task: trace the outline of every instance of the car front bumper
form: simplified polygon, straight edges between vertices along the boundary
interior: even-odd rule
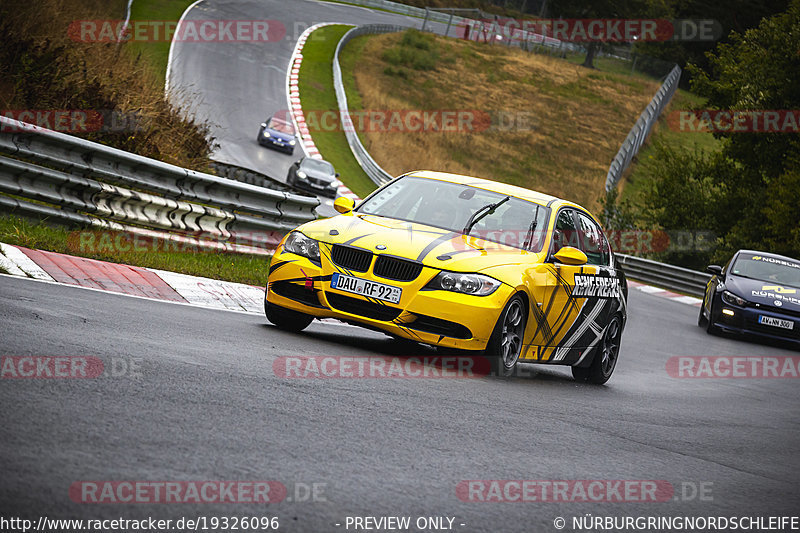
[[[268,147],[277,149],[289,153],[293,153],[295,145],[289,144],[289,142],[273,137],[266,137],[262,135],[259,136],[258,141],[260,145]]]
[[[800,318],[784,313],[776,312],[769,308],[740,307],[728,304],[717,297],[714,308],[714,313],[711,318],[712,324],[723,331],[733,333],[763,338],[778,341],[787,341],[796,345],[800,346]],[[764,316],[792,322],[794,326],[791,330],[759,323],[759,316]]]
[[[294,185],[299,188],[313,193],[322,195],[333,198],[336,195],[337,189],[336,187],[320,186],[311,183],[307,180],[299,178],[296,178]]]
[[[357,277],[403,289],[399,304],[384,302],[331,288],[331,277],[334,272],[348,273],[330,262],[330,246],[320,242],[322,256],[320,266],[306,258],[283,250],[282,245],[277,249],[271,264],[266,297],[268,303],[320,318],[334,318],[385,332],[389,334],[432,345],[469,350],[484,349],[502,310],[514,291],[510,286],[503,284],[493,293],[487,296],[476,296],[441,290],[420,290],[440,271],[426,266],[414,281],[398,282],[373,275],[371,269],[365,273],[351,273]]]

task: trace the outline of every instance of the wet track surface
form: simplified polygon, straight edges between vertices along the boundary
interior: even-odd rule
[[[117,375],[88,379],[0,379],[0,505],[4,515],[93,518],[170,518],[207,516],[278,516],[283,531],[345,531],[346,516],[449,516],[456,531],[555,531],[554,518],[565,517],[569,531],[574,516],[765,516],[797,513],[800,503],[797,475],[800,470],[800,388],[798,379],[681,379],[669,376],[666,362],[675,356],[800,356],[800,352],[708,334],[696,326],[697,308],[632,290],[619,364],[609,384],[599,387],[574,383],[567,368],[527,365],[525,377],[456,379],[286,379],[275,374],[275,362],[290,356],[437,356],[433,349],[395,341],[381,334],[350,326],[315,322],[302,334],[285,333],[267,324],[262,316],[211,310],[0,276],[0,356],[89,356],[117,366]],[[174,102],[192,102],[190,110],[214,125],[212,133],[220,144],[216,159],[258,170],[282,181],[295,158],[257,145],[258,124],[273,112],[286,109],[285,74],[295,40],[306,27],[319,22],[420,24],[420,20],[356,7],[301,0],[217,1],[200,3],[188,15],[194,19],[279,19],[287,28],[287,37],[276,43],[184,43],[177,46],[170,79]],[[88,481],[130,481],[277,480],[289,489],[287,498],[275,504],[85,504],[73,502],[68,491],[75,482]],[[664,480],[675,488],[674,498],[664,502],[547,502],[487,503],[461,501],[455,489],[462,480]],[[322,488],[316,502],[297,501],[297,491],[316,483]]]
[[[620,363],[607,387],[575,384],[566,368],[528,366],[530,377],[459,379],[287,379],[276,376],[273,366],[278,357],[304,355],[437,355],[425,347],[412,348],[380,334],[344,325],[315,323],[302,335],[278,331],[259,316],[157,302],[2,276],[0,280],[0,343],[3,355],[81,355],[138,364],[138,373],[92,379],[0,379],[2,507],[29,516],[164,518],[197,515],[276,515],[288,531],[335,531],[351,515],[453,515],[459,531],[554,531],[553,518],[583,515],[770,515],[796,512],[800,499],[796,479],[800,438],[797,417],[800,393],[796,379],[676,379],[665,370],[668,358],[683,355],[799,356],[798,352],[727,338],[711,337],[695,325],[696,308],[631,290],[629,323],[623,337]],[[274,505],[242,504],[79,504],[69,500],[69,485],[80,480],[277,480],[289,488],[289,498]],[[459,481],[475,479],[561,480],[565,479],[666,480],[688,501],[605,503],[480,503],[460,501],[455,491]],[[324,483],[324,502],[290,502],[296,484]],[[693,491],[702,484],[708,491],[702,502]]]
[[[201,2],[188,12],[186,20],[274,20],[286,28],[286,36],[279,41],[263,43],[245,42],[222,42],[214,43],[178,42],[174,46],[170,77],[171,100],[202,121],[211,124],[211,135],[220,146],[213,156],[217,160],[256,170],[284,182],[290,165],[303,155],[298,147],[293,156],[258,145],[256,141],[259,124],[274,113],[287,110],[286,73],[296,41],[306,28],[321,22],[339,22],[356,25],[372,23],[384,23],[420,27],[421,19],[366,9],[361,7],[307,0],[216,0]],[[319,212],[324,216],[334,216],[331,199],[322,197]],[[439,24],[429,24],[441,31],[445,28]]]

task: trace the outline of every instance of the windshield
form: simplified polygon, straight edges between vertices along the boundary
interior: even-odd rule
[[[739,255],[730,272],[735,275],[751,278],[762,281],[791,286],[800,287],[800,263],[787,261],[781,259],[747,253]]]
[[[277,118],[273,117],[268,121],[267,127],[275,131],[291,135],[295,134],[294,133],[294,129],[292,124]]]
[[[333,175],[334,171],[333,166],[328,162],[323,160],[319,160],[311,158],[305,158],[301,166],[309,171],[323,173]]]
[[[480,209],[505,199],[507,195],[470,186],[417,177],[403,177],[395,181],[365,201],[355,210],[360,213],[375,215],[429,225],[458,233],[462,233],[473,214]],[[512,197],[495,208],[494,212],[483,217],[474,224],[469,235],[497,243],[538,252],[543,244],[549,209],[531,202]]]

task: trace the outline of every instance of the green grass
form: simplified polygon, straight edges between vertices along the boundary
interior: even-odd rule
[[[662,114],[652,132],[648,141],[640,150],[635,159],[627,176],[623,181],[623,188],[619,199],[629,201],[635,205],[639,204],[642,193],[646,190],[654,174],[654,166],[656,162],[653,157],[654,145],[660,143],[676,148],[688,150],[697,150],[708,153],[719,151],[721,147],[721,141],[717,139],[709,132],[693,132],[677,131],[668,125],[667,116],[676,110],[689,109],[703,107],[704,99],[690,92],[679,89],[676,93],[666,111]]]
[[[191,4],[193,0],[135,0],[131,7],[131,21],[178,21],[186,8]],[[130,42],[129,51],[135,56],[140,55],[160,78],[163,84],[165,80],[169,53],[170,41],[162,42]]]
[[[317,114],[328,111],[336,111],[338,125],[338,106],[333,86],[333,74],[332,63],[336,45],[342,37],[351,27],[346,25],[334,25],[321,28],[313,32],[303,48],[303,56],[299,76],[299,90],[304,113],[308,116],[313,112]],[[365,174],[352,154],[344,132],[340,127],[327,131],[316,130],[309,124],[313,140],[323,157],[334,165],[343,183],[356,194],[363,198],[375,189],[375,183]],[[360,100],[355,89],[352,74],[353,62],[357,55],[343,54],[342,63],[343,78],[348,98],[348,104],[351,109],[360,109]],[[353,40],[345,49],[346,51],[358,45]]]
[[[646,74],[637,69],[632,71],[633,62],[612,57],[594,57],[593,64],[596,70],[603,72],[651,80],[658,79],[657,77]],[[571,54],[566,57],[566,61],[580,66],[585,60],[585,54]]]
[[[80,245],[81,230],[72,230],[57,226],[52,226],[11,215],[0,215],[0,242],[34,249],[38,249],[141,267],[153,268],[186,274],[242,283],[258,286],[266,286],[270,257],[227,253],[203,252],[129,251],[115,250],[114,240],[104,241],[113,244],[103,246],[98,233],[94,252]]]

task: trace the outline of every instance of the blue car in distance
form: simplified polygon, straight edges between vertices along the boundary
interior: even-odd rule
[[[709,333],[726,332],[769,339],[800,348],[800,261],[776,254],[740,249],[724,267],[712,265],[707,268],[713,275],[708,283],[698,319],[698,325],[706,328]]]
[[[289,154],[293,154],[296,143],[296,133],[292,122],[283,119],[276,116],[271,116],[266,122],[261,123],[258,135],[257,140],[260,145],[269,147]]]

